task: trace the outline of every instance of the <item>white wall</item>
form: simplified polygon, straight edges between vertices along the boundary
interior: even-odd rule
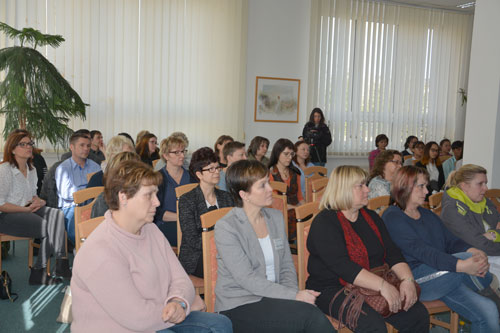
[[[490,188],[500,188],[500,62],[500,45],[498,41],[498,33],[500,29],[500,22],[497,17],[500,12],[500,0],[478,0],[476,4],[472,43],[471,59],[468,90],[468,100],[465,129],[464,164],[469,163],[477,164],[485,167],[488,171],[489,184]]]

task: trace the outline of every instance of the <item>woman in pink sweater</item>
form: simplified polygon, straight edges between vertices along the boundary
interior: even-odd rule
[[[80,249],[74,263],[71,285],[73,303],[72,308],[73,317],[72,332],[179,332],[195,328],[197,332],[232,332],[232,325],[228,318],[221,315],[196,311],[203,308],[201,300],[195,302],[194,287],[162,233],[152,222],[159,203],[156,195],[157,187],[161,182],[161,175],[140,161],[124,161],[107,176],[104,195],[110,209],[106,212],[104,222],[96,228]]]

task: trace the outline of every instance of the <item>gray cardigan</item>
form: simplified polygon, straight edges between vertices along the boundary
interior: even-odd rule
[[[218,269],[217,283],[215,289],[216,296],[215,311],[223,311],[232,309],[242,305],[257,302],[265,297],[294,300],[298,291],[297,277],[286,236],[283,217],[280,211],[269,208],[262,208],[262,213],[266,221],[273,248],[276,282],[272,282],[266,279],[266,268],[264,255],[256,234],[243,209],[235,207],[227,215],[215,224],[215,241],[218,253],[217,257]]]
[[[496,256],[500,255],[500,243],[496,243],[487,239],[484,235],[485,229],[483,224],[483,220],[493,229],[500,233],[496,226],[500,220],[500,216],[494,204],[487,198],[486,209],[482,215],[471,211],[466,204],[456,199],[450,197],[445,190],[442,200],[442,211],[440,216],[444,224],[454,235],[463,240],[470,245],[483,251],[490,256]]]

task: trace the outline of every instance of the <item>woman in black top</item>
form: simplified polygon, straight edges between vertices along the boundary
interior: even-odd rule
[[[425,307],[418,301],[411,271],[400,251],[391,240],[383,222],[375,212],[362,208],[367,205],[369,189],[366,185],[366,172],[357,166],[340,166],[333,171],[323,197],[320,203],[321,211],[313,221],[308,237],[307,246],[310,253],[308,264],[309,277],[306,283],[306,288],[322,292],[315,302],[322,311],[336,318],[339,317],[339,309],[345,297],[344,292],[340,294],[330,307],[330,302],[346,282],[379,292],[387,300],[390,309],[394,314],[384,319],[380,314],[364,303],[357,324],[356,332],[386,332],[386,321],[402,332],[428,332],[429,318]],[[382,265],[386,262],[402,281],[399,290],[382,279],[368,270]],[[343,318],[347,315],[345,310]]]
[[[426,199],[435,192],[439,192],[441,190],[445,183],[444,173],[441,161],[439,157],[439,147],[437,143],[433,141],[426,143],[424,149],[424,153],[422,159],[415,164],[415,166],[423,168],[427,170],[429,174],[429,182],[427,186],[428,192]]]
[[[137,155],[138,153],[140,157],[143,162],[152,166],[153,161],[160,158],[159,154],[159,150],[157,146],[157,138],[153,133],[148,133],[143,136],[137,144],[136,149]]]
[[[310,150],[311,162],[316,165],[325,166],[327,159],[326,148],[331,144],[332,140],[331,134],[329,128],[325,123],[325,119],[322,111],[319,107],[312,110],[308,124],[307,122],[304,127],[302,136],[306,142],[310,144]]]

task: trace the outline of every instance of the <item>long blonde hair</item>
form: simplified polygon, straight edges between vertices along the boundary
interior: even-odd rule
[[[459,186],[460,183],[466,183],[472,181],[474,177],[478,174],[487,174],[487,170],[480,166],[472,164],[467,164],[462,166],[459,170],[451,172],[445,184],[445,188],[450,188],[454,186]]]
[[[357,166],[347,165],[341,166],[334,169],[331,174],[324,194],[320,202],[320,209],[346,210],[352,208],[353,200],[353,186],[359,182],[366,182],[368,174],[363,169]]]

